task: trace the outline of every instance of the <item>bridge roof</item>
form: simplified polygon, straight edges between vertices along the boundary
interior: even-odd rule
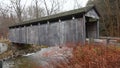
[[[68,19],[72,17],[75,17],[82,16],[91,9],[94,8],[94,9],[96,8],[92,5],[85,7],[73,10],[60,13],[56,14],[43,17],[36,19],[34,19],[22,22],[23,23],[16,23],[8,27],[11,28],[12,28],[16,27],[29,25],[34,24],[38,24],[38,23],[42,24],[46,22],[47,24],[47,21],[51,22],[56,21],[60,20],[58,19],[63,20]],[[98,15],[99,15],[99,14],[98,13]]]

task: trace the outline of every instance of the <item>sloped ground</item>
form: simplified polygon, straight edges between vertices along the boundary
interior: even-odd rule
[[[6,39],[0,39],[0,43],[5,43],[7,46],[7,51],[3,52],[5,53],[0,54],[0,60],[4,59],[2,58],[7,58],[8,57],[12,54],[12,50],[9,48],[11,48],[10,44],[11,45],[10,41]]]
[[[68,59],[67,63],[66,61],[62,62],[62,61],[59,62],[54,64],[54,68],[119,68],[120,66],[120,46],[112,45],[108,44],[110,45],[98,44],[92,44],[90,45],[86,44],[85,46],[81,46],[80,44],[78,45],[76,46],[78,47],[74,47],[73,52],[72,51],[73,56],[72,58],[68,58]]]
[[[17,68],[35,68],[39,67],[38,68],[42,67],[44,68],[48,66],[48,67],[52,67],[54,65],[51,65],[51,62],[54,63],[52,62],[57,63],[59,61],[64,61],[64,60],[68,61],[67,58],[72,56],[72,48],[64,47],[66,46],[60,47],[58,46],[46,48],[46,46],[39,46],[33,45],[28,47],[24,46],[21,45],[20,47],[16,45],[12,45],[10,41],[9,40],[5,41],[5,40],[1,42],[4,43],[8,44],[8,50],[0,55],[0,59],[4,59],[5,60],[3,64],[5,64],[2,66],[9,68],[9,66],[13,68],[16,68],[17,65]],[[34,53],[32,55],[28,54],[30,53]],[[21,57],[24,56],[26,57]]]
[[[57,47],[56,46],[54,47],[44,48],[40,50],[42,51],[39,51],[30,55],[31,54],[27,55],[26,55],[22,57],[17,57],[14,59],[8,60],[5,62],[3,63],[8,65],[4,65],[4,67],[19,68],[57,68],[53,66],[55,65],[53,64],[58,63],[61,61],[64,61],[62,62],[66,61],[67,63],[68,59],[66,59],[72,57],[72,50],[74,49],[67,47],[61,47],[63,48]]]
[[[31,60],[33,60],[36,64],[37,62],[38,68],[39,66],[45,68],[51,68],[55,66],[50,63],[58,63],[60,61],[64,61],[62,62],[67,61],[69,61],[66,59],[72,57],[72,51],[73,49],[68,47],[62,46],[64,47],[60,47],[57,46],[53,47],[45,48],[40,51],[36,53],[31,56],[30,55]]]
[[[18,67],[16,68],[119,68],[120,66],[120,46],[111,44],[97,44],[99,43],[95,44],[87,44],[83,46],[84,45],[78,44],[69,43],[62,47],[56,46],[54,47],[44,48],[37,52],[31,55],[30,55],[26,58],[19,59],[19,57],[14,60],[18,60],[17,61],[15,65]],[[19,61],[21,62],[18,62]]]
[[[119,68],[120,66],[120,46],[114,45],[112,45],[108,44],[110,45],[98,44],[87,44],[83,46],[79,44],[71,44],[70,43],[71,47],[67,47],[63,46],[62,48],[60,47],[55,47],[45,48],[38,52],[30,56],[29,57],[31,61],[32,61],[35,66],[36,63],[36,66],[32,68]],[[75,46],[72,45],[77,45]]]
[[[30,53],[36,52],[40,50],[43,46],[31,45],[19,45],[13,44],[8,40],[3,40],[5,39],[1,40],[0,39],[0,43],[4,43],[8,45],[8,50],[1,54],[0,55],[0,60],[4,60],[17,57],[20,56]]]

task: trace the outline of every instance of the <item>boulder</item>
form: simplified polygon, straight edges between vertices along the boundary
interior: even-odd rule
[[[7,51],[8,47],[8,45],[4,43],[0,43],[0,54],[5,53],[3,52]]]

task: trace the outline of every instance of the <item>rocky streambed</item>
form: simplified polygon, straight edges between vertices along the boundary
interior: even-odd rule
[[[2,67],[5,68],[42,68],[40,67],[45,68],[54,68],[50,63],[50,62],[54,62],[55,63],[59,61],[59,60],[62,61],[60,60],[65,61],[67,61],[67,58],[72,56],[72,48],[64,47],[61,48],[57,46],[53,47],[45,48],[40,49],[42,50],[37,50],[36,52],[32,53],[28,53],[21,56],[19,56],[9,59],[3,61],[2,63]]]

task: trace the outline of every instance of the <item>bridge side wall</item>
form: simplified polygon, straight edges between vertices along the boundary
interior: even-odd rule
[[[63,20],[56,22],[52,22],[52,23],[50,22],[46,24],[42,24],[34,25],[31,24],[31,26],[27,26],[15,28],[11,28],[9,31],[9,38],[12,42],[17,43],[32,44],[45,45],[52,46],[57,45],[61,45],[67,43],[71,42],[70,43],[84,42],[85,40],[85,31],[84,26],[85,28],[85,22],[84,18],[76,18],[78,19],[74,19],[62,21]]]

